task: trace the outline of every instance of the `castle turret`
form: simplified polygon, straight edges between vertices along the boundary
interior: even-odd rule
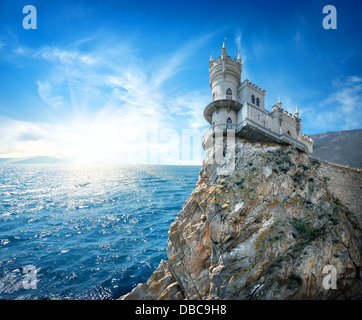
[[[240,85],[242,66],[240,57],[239,53],[238,60],[234,59],[227,55],[227,52],[224,39],[221,56],[217,60],[213,60],[211,55],[209,68],[210,82],[210,86],[212,90],[213,101],[227,98],[228,99],[237,100],[238,86]]]
[[[241,74],[242,68],[240,52],[237,59],[231,59],[231,57],[227,55],[227,51],[224,38],[222,49],[221,56],[214,60],[211,53],[209,65],[210,85],[212,92],[212,102],[205,108],[204,115],[205,119],[212,125],[231,128],[235,126],[237,118],[237,111],[241,109],[242,105],[238,97],[238,92],[241,82]]]

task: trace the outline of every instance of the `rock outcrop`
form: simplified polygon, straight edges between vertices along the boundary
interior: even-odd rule
[[[170,227],[167,252],[168,262],[163,260],[146,284],[140,284],[130,293],[120,299],[362,299],[362,258],[361,172],[336,166],[310,159],[307,154],[292,147],[269,143],[252,142],[239,139],[236,143],[235,170],[228,176],[217,175],[216,164],[203,164],[196,187]],[[337,270],[337,289],[324,289],[323,281],[327,275],[323,270],[328,264]]]

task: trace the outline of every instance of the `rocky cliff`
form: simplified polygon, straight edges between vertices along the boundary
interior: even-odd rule
[[[351,299],[362,298],[361,262],[362,230],[361,199],[362,188],[360,172],[312,160],[304,153],[292,147],[268,143],[255,143],[244,140],[236,140],[235,170],[228,176],[216,175],[216,165],[203,165],[196,187],[170,227],[167,253],[168,261],[162,261],[147,283],[141,284],[120,299]],[[337,272],[337,289],[324,289],[322,283],[327,274],[322,273],[326,264],[335,267]]]

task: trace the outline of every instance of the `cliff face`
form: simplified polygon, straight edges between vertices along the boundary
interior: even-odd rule
[[[308,156],[292,147],[281,146],[276,144],[254,143],[244,140],[236,140],[236,168],[230,176],[220,176],[216,174],[216,165],[203,165],[196,187],[175,220],[170,226],[167,252],[168,262],[162,261],[146,284],[141,284],[120,299],[337,299],[362,298],[361,259],[362,252],[361,173],[353,170],[333,166],[326,163],[310,160]],[[322,283],[327,274],[322,273],[326,264],[335,267],[337,272],[337,289],[324,289]]]

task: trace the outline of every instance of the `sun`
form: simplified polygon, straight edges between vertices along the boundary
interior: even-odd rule
[[[114,127],[111,122],[103,122],[95,121],[91,122],[87,121],[78,121],[71,124],[64,133],[62,137],[63,143],[62,142],[63,154],[77,163],[109,162],[117,161],[124,150],[126,150],[126,146],[122,138],[123,133],[122,128]]]

